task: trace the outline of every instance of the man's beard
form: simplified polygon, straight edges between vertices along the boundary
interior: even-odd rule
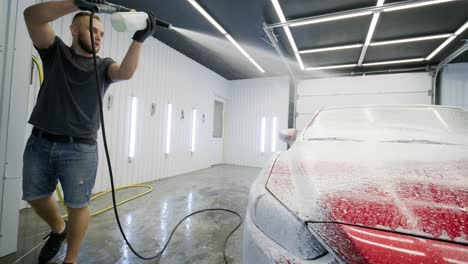
[[[81,37],[81,33],[78,37],[78,43],[81,48],[82,49],[86,52],[92,54],[93,52],[91,45],[89,45],[83,40],[85,39]],[[99,49],[97,49],[96,52],[97,54],[99,51]]]

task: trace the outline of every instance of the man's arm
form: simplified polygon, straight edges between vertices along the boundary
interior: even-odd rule
[[[133,41],[130,46],[121,64],[115,63],[109,66],[108,73],[109,78],[114,82],[131,79],[136,71],[137,67],[139,63],[141,50],[143,44],[137,41]]]
[[[140,55],[142,47],[143,42],[149,37],[153,35],[156,29],[156,19],[152,13],[148,13],[147,28],[140,30],[135,33],[133,37],[133,41],[130,46],[121,64],[113,64],[109,67],[108,71],[108,75],[110,79],[114,82],[124,80],[128,80],[132,77],[136,70],[140,59]]]
[[[55,37],[55,33],[48,23],[53,21],[63,16],[78,10],[80,9],[75,5],[73,0],[63,0],[65,1],[48,2],[34,5],[27,8],[24,12],[24,16],[27,28],[32,41],[35,46],[40,49],[44,49],[49,47],[53,44]]]

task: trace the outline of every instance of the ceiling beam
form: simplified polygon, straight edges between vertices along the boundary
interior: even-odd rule
[[[297,79],[291,67],[289,62],[287,61],[283,51],[280,46],[279,46],[276,38],[275,37],[273,31],[272,33],[272,29],[268,29],[266,26],[266,24],[264,24],[264,30],[271,43],[276,51],[280,57],[283,63],[286,67],[287,68],[291,78],[292,78],[294,82]]]

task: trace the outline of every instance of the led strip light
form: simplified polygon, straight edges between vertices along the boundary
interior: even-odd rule
[[[265,73],[265,70],[247,53],[227,32],[205,9],[199,5],[197,1],[193,0],[188,0],[189,3],[198,11],[222,34],[244,55],[261,73]]]
[[[363,47],[363,44],[352,44],[354,45],[349,45],[337,46],[329,47],[314,49],[305,50],[299,51],[300,54],[315,53],[330,51],[341,50],[357,48],[359,48]]]
[[[468,21],[463,25],[451,36],[445,41],[428,56],[425,60],[428,61],[430,60],[447,46],[457,37],[465,31],[468,27]]]
[[[305,68],[301,57],[299,53],[298,49],[291,32],[289,26],[283,26],[283,28],[289,41],[291,47],[295,54],[296,59],[301,69],[304,70]],[[280,5],[279,4],[278,0],[272,0],[273,5],[278,16],[278,17],[282,23],[286,23],[286,19]]]
[[[385,61],[377,62],[365,63],[361,65],[363,66],[375,66],[382,65],[395,64],[406,63],[410,63],[423,61],[426,59],[422,58],[416,58],[412,59],[407,59],[399,60]]]
[[[373,17],[368,31],[364,45],[362,49],[360,57],[358,62],[358,66],[361,66],[363,62],[369,46],[373,37],[378,21],[380,17],[380,12],[377,12],[373,14]],[[378,7],[383,6],[384,2],[384,0],[378,0],[377,5]]]
[[[409,38],[392,40],[385,41],[381,41],[370,43],[370,46],[375,46],[388,45],[404,43],[414,42],[430,40],[446,38],[447,38],[453,35],[451,34],[439,34],[441,35],[436,35],[420,37]]]
[[[429,61],[437,54],[468,28],[468,21],[453,34],[443,34],[430,36],[409,38],[403,39],[375,42],[371,42],[381,12],[389,12],[414,8],[450,2],[458,0],[436,0],[414,3],[398,6],[384,6],[384,0],[378,0],[377,7],[382,7],[374,12],[367,10],[353,13],[321,18],[316,18],[309,20],[294,22],[290,24],[282,25],[289,41],[290,45],[294,52],[297,60],[302,70],[320,70],[331,69],[350,68],[358,66],[370,66],[392,64],[419,62],[424,60]],[[373,18],[364,44],[359,44],[347,45],[305,50],[299,51],[293,37],[289,27],[294,27],[339,20],[355,17],[363,16],[373,14]],[[369,46],[378,46],[429,40],[434,39],[441,39],[446,38],[448,39],[443,43],[426,58],[421,58],[397,60],[367,63],[363,63],[365,55]],[[355,48],[359,48],[363,48],[361,55],[357,64],[332,65],[316,67],[305,68],[302,60],[300,54],[314,53]],[[287,22],[278,0],[271,0],[281,23],[287,23]]]

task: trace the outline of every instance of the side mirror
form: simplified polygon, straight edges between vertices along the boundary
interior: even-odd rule
[[[295,141],[296,139],[297,134],[297,130],[295,129],[284,129],[280,131],[279,136],[281,141],[285,142],[291,146]]]

